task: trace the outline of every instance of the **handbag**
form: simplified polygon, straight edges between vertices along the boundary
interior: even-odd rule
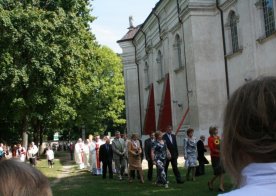
[[[171,159],[171,154],[168,149],[166,151],[167,159]]]

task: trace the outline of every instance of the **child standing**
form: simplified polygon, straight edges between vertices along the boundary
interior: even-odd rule
[[[50,146],[49,146],[46,152],[48,163],[49,168],[53,168],[54,160],[54,153]]]

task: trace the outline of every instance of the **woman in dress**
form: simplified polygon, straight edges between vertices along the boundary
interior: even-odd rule
[[[136,170],[138,170],[140,177],[141,184],[142,183],[144,183],[143,172],[142,170],[141,157],[142,150],[138,139],[138,135],[136,134],[132,134],[130,143],[129,141],[128,144],[128,152],[129,170],[129,182],[132,182],[133,180],[132,176],[130,174]]]
[[[24,147],[23,148],[21,144],[18,144],[18,148],[17,151],[19,159],[21,162],[25,162],[26,158],[26,153],[27,155],[26,149]]]
[[[168,185],[165,170],[166,161],[168,158],[169,160],[171,155],[170,154],[166,144],[162,138],[162,133],[159,131],[158,130],[155,134],[155,139],[156,139],[153,144],[152,151],[151,149],[151,154],[154,166],[155,165],[156,165],[157,171],[157,184],[165,185],[163,186],[168,189]]]
[[[210,136],[208,139],[208,146],[210,150],[211,161],[214,174],[214,175],[210,181],[208,181],[208,184],[209,190],[213,190],[213,184],[214,182],[218,177],[219,181],[219,190],[220,192],[224,192],[224,179],[223,175],[225,172],[221,163],[220,154],[220,143],[221,141],[219,136],[217,136],[218,132],[218,131],[217,127],[212,127],[212,125],[209,129],[209,132]]]
[[[197,153],[197,143],[195,138],[193,137],[194,129],[190,128],[187,131],[187,138],[184,139],[184,151],[185,167],[187,168],[186,179],[188,181],[190,176],[190,172],[192,175],[192,180],[195,181],[195,175],[196,167],[198,166]]]

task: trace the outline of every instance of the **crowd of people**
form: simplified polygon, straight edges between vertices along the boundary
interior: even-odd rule
[[[100,136],[96,135],[94,140],[92,135],[84,142],[80,137],[74,147],[74,158],[80,169],[88,169],[92,174],[97,176],[100,175],[104,180],[107,176],[112,180],[115,173],[119,181],[125,178],[130,182],[133,182],[135,178],[139,179],[141,183],[144,183],[144,176],[142,168],[142,163],[144,154],[148,164],[147,181],[154,181],[153,183],[167,188],[169,182],[167,178],[167,175],[169,164],[171,164],[176,181],[176,183],[180,184],[184,183],[179,170],[177,161],[179,156],[177,140],[176,139],[176,135],[172,133],[172,127],[168,126],[165,132],[158,131],[149,135],[149,138],[144,141],[144,146],[138,134],[132,134],[129,139],[126,134],[122,135],[118,130],[115,134],[115,138],[111,138],[105,135],[101,140]],[[209,163],[204,154],[206,151],[204,144],[205,137],[203,136],[197,141],[193,136],[194,130],[191,128],[187,130],[187,137],[183,140],[185,165],[187,169],[186,180],[191,180],[195,181],[195,176],[205,175],[205,164]],[[156,171],[156,177],[154,180],[153,169],[155,165]]]
[[[31,165],[35,166],[36,164],[36,163],[38,152],[39,151],[37,145],[36,146],[34,142],[31,142],[28,146],[28,147],[29,148],[25,149],[20,142],[19,144],[13,146],[12,148],[9,146],[5,145],[2,143],[0,143],[0,160],[4,158],[7,159],[13,158],[21,162],[29,161]]]
[[[25,146],[24,148],[21,143],[15,145],[14,144],[12,148],[2,143],[0,143],[0,160],[3,159],[13,159],[20,162],[29,162],[31,166],[35,167],[37,164],[37,162],[39,150],[38,146],[33,142],[31,142],[28,146],[26,150]],[[53,168],[54,162],[54,152],[51,147],[52,146],[48,145],[45,150],[45,154],[47,158],[49,168]]]
[[[12,148],[0,142],[0,195],[26,196],[34,196],[39,195],[52,196],[52,192],[50,184],[47,177],[39,171],[36,167],[39,150],[37,146],[34,142],[31,142],[27,148],[23,147],[21,143],[13,146]],[[46,154],[48,162],[49,167],[52,168],[53,167],[54,153],[49,146],[46,150]]]
[[[231,196],[250,195],[263,195],[270,196],[275,195],[276,189],[276,116],[276,77],[264,77],[245,84],[234,92],[226,106],[223,131],[223,138],[218,137],[218,128],[212,125],[209,129],[208,146],[210,150],[211,162],[214,174],[207,184],[211,192],[214,188],[215,179],[219,179],[219,191],[224,193],[224,174],[226,170],[235,182],[235,190],[222,194]],[[113,142],[108,136],[101,139],[97,135],[94,140],[91,134],[85,143],[80,138],[74,147],[75,160],[80,169],[89,168],[93,175],[101,175],[106,180],[107,170],[111,180],[114,172],[119,180],[123,180],[126,170],[128,174],[128,181],[133,182],[137,170],[137,177],[144,184],[144,177],[142,168],[143,152],[143,145],[137,134],[132,134],[129,140],[125,134],[122,138],[120,132],[116,132]],[[19,144],[11,149],[3,144],[0,144],[0,195],[53,195],[47,178],[35,168],[38,147],[32,142],[27,150]],[[153,181],[153,167],[156,166],[156,177],[155,184],[168,188],[168,183],[167,173],[169,164],[171,163],[176,182],[180,184],[184,182],[178,169],[177,159],[179,155],[177,145],[176,137],[172,132],[172,127],[168,126],[165,133],[159,131],[150,134],[148,139],[144,142],[145,154],[148,165],[147,180]],[[209,162],[204,155],[206,151],[204,144],[205,137],[201,135],[198,141],[194,136],[194,129],[188,128],[186,137],[183,142],[183,148],[185,163],[187,169],[186,180],[196,181],[196,176],[204,175],[205,171],[204,165]],[[52,167],[54,154],[49,147],[46,151],[49,167]],[[28,158],[31,164],[22,163]],[[73,146],[71,142],[69,151],[73,151]],[[15,158],[5,160],[9,156]]]

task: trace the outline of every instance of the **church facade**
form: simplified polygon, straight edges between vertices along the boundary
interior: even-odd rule
[[[173,129],[178,135],[181,143],[187,128],[191,127],[195,129],[195,136],[203,135],[209,136],[209,126],[218,126],[220,134],[222,130],[224,107],[231,93],[242,84],[257,77],[267,75],[276,75],[276,35],[275,24],[276,0],[250,0],[246,1],[238,0],[160,0],[155,6],[142,25],[135,26],[130,22],[129,32],[118,42],[123,51],[121,55],[124,66],[124,74],[126,90],[125,95],[127,123],[127,130],[129,134],[137,132],[141,135],[146,135],[153,131],[159,130],[164,131],[168,125],[172,125]]]

